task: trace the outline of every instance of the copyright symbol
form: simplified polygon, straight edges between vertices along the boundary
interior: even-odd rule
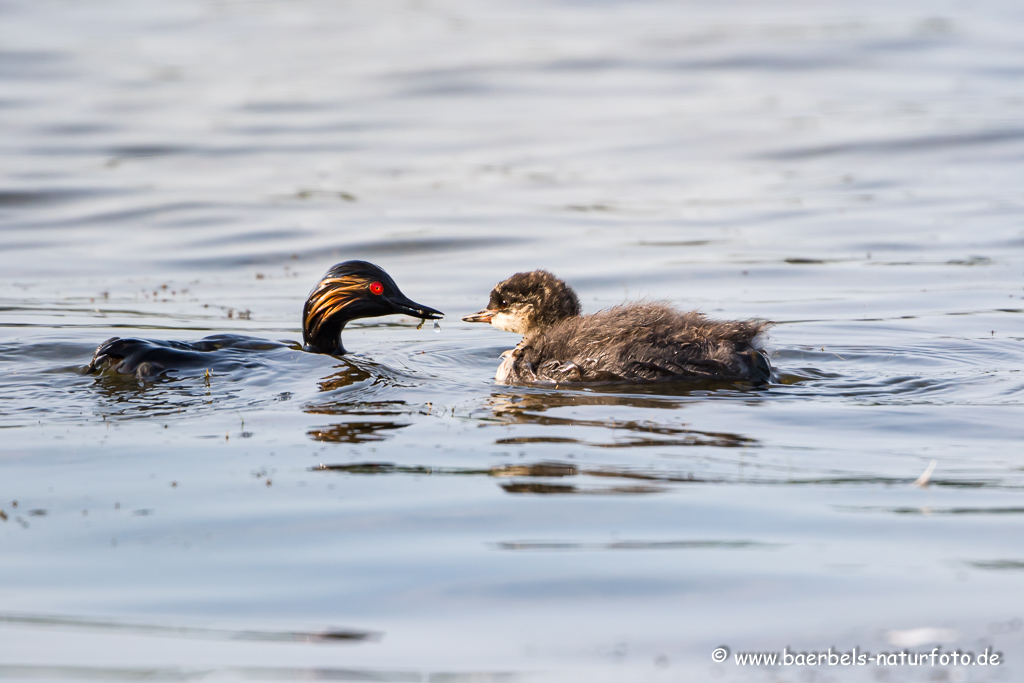
[[[720,646],[713,650],[711,656],[713,661],[717,663],[722,663],[728,658],[729,652],[728,648],[724,646]]]

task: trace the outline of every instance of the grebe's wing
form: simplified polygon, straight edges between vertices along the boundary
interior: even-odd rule
[[[115,372],[119,374],[135,375],[141,378],[155,377],[169,371],[216,367],[217,363],[228,360],[225,353],[235,356],[242,354],[294,346],[280,342],[228,334],[210,336],[194,342],[187,342],[170,340],[126,339],[114,337],[100,344],[86,369],[87,373]]]

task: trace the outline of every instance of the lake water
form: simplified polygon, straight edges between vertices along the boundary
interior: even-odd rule
[[[681,681],[1013,681],[1023,677],[1024,373],[1024,9],[1016,2],[820,2],[410,1],[2,0],[0,13],[0,674],[12,680]],[[517,337],[458,319],[482,307],[497,280],[546,267],[574,285],[587,311],[645,297],[723,317],[776,320],[768,345],[778,378],[767,387],[505,387],[492,383],[499,356]],[[345,332],[345,359],[281,349],[249,357],[247,367],[140,382],[82,374],[97,344],[114,335],[189,340],[220,332],[299,340],[301,303],[328,266],[355,257],[381,264],[412,299],[445,311],[439,335],[403,316],[358,321]],[[734,653],[769,651],[933,652],[1002,652],[999,666],[739,666]],[[726,663],[711,661],[718,645],[731,650]]]

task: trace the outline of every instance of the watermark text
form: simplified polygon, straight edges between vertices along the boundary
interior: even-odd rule
[[[876,652],[864,651],[857,647],[846,650],[830,648],[824,651],[794,651],[787,647],[780,652],[732,652],[727,646],[719,646],[712,651],[712,660],[717,663],[726,663],[732,654],[732,662],[739,666],[831,666],[868,666],[887,667],[910,666],[942,667],[957,666],[1000,666],[1004,661],[1003,654],[988,647],[978,653],[962,650],[943,650],[940,646],[928,651],[910,651],[906,649],[893,652]]]

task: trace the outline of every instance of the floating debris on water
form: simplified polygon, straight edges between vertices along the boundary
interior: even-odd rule
[[[922,488],[927,486],[931,476],[937,464],[937,460],[932,459],[925,470],[912,484]]]

